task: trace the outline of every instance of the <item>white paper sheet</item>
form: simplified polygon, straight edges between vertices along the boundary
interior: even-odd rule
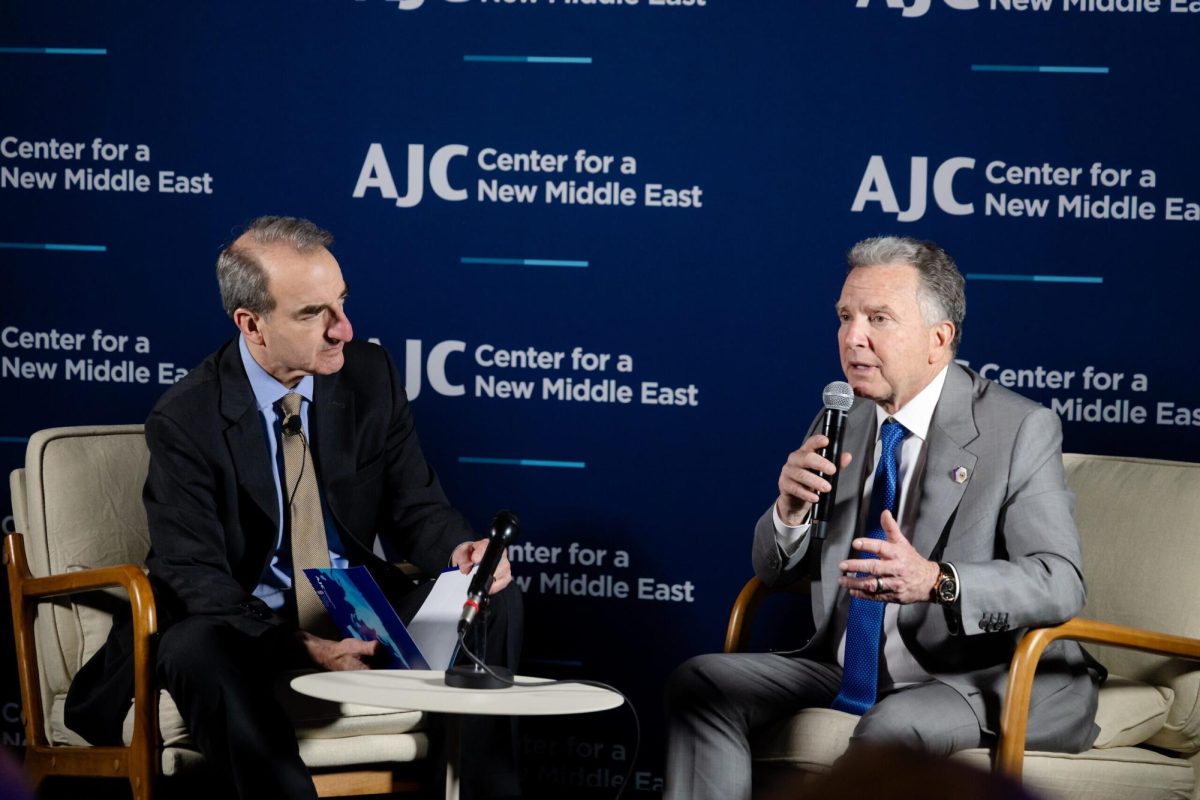
[[[424,603],[407,627],[410,634],[432,669],[443,670],[449,667],[456,653],[457,641],[457,625],[476,565],[469,574],[463,574],[456,568],[447,569],[439,577]]]

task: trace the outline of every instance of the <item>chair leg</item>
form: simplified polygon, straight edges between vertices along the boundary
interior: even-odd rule
[[[37,753],[27,750],[22,764],[22,768],[27,782],[34,796],[38,796],[42,783],[49,774],[48,765],[48,760]]]
[[[143,774],[141,770],[136,770],[130,774],[129,779],[132,796],[132,800],[153,800],[153,775]]]

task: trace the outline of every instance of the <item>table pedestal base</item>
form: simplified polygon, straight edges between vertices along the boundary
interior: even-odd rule
[[[504,667],[490,666],[491,673],[478,668],[473,665],[462,665],[452,667],[445,672],[445,684],[452,687],[467,689],[502,689],[510,687],[513,676],[512,671]]]

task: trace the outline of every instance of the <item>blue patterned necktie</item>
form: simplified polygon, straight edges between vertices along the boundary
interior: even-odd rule
[[[883,602],[852,597],[847,622],[843,677],[839,693],[833,703],[832,708],[861,716],[875,703],[877,691],[881,632],[885,606]],[[881,427],[882,454],[875,472],[872,507],[878,509],[867,537],[882,540],[887,539],[878,517],[885,508],[896,516],[899,490],[898,475],[898,447],[907,432],[899,422],[889,419]],[[858,558],[878,558],[874,553],[859,553]],[[864,577],[868,573],[858,573],[858,577]]]

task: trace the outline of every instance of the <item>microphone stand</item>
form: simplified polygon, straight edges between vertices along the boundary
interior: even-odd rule
[[[487,670],[473,661],[468,664],[457,664],[447,669],[444,680],[445,685],[458,688],[481,689],[502,689],[511,685],[513,674],[510,669],[499,666],[489,665]],[[485,596],[481,602],[479,612],[475,619],[459,636],[459,646],[462,647],[467,636],[471,636],[472,641],[469,649],[481,659],[486,659],[487,645],[487,617],[491,615],[490,596]]]
[[[513,671],[503,667],[482,665],[487,656],[487,638],[488,620],[480,617],[490,616],[490,590],[495,572],[508,545],[519,535],[519,519],[510,511],[500,511],[494,516],[487,550],[471,583],[458,625],[458,651],[466,650],[471,657],[471,663],[452,666],[445,672],[444,681],[446,685],[458,688],[485,689],[501,689],[511,685]],[[468,634],[472,637],[468,645]]]

